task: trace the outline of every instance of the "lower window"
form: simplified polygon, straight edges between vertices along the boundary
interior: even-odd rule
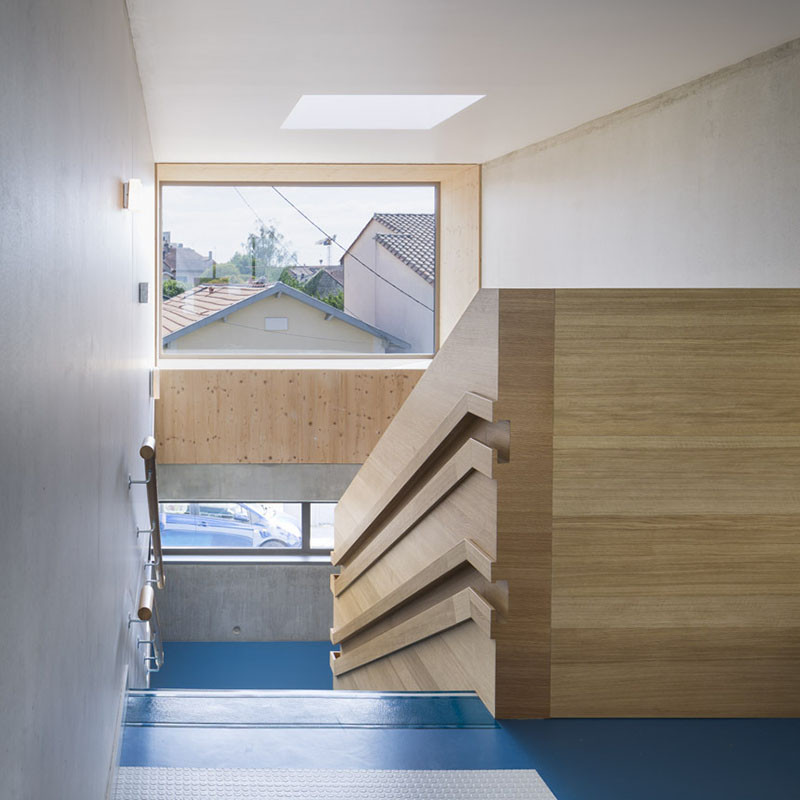
[[[185,501],[187,502],[161,502],[159,518],[161,532],[162,548],[169,554],[205,554],[232,551],[236,553],[249,552],[265,554],[328,554],[333,546],[333,514],[336,503],[227,502]]]

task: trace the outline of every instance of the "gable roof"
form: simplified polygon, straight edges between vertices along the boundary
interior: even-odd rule
[[[216,284],[203,284],[162,302],[162,336],[165,344],[213,322],[221,319],[257,301],[263,300],[275,295],[284,294],[290,297],[385,341],[396,350],[410,350],[409,343],[387,332],[366,323],[332,306],[280,282],[268,285]]]
[[[185,328],[231,307],[264,291],[265,285],[206,284],[202,284],[162,302],[162,333],[168,335],[181,331],[185,333]]]
[[[394,232],[392,233],[379,233],[374,237],[378,243],[425,279],[428,283],[433,284],[435,276],[435,237],[436,233],[435,214],[415,213],[375,213],[372,218]]]
[[[344,288],[344,267],[340,265],[334,265],[325,268],[325,271],[340,285]]]

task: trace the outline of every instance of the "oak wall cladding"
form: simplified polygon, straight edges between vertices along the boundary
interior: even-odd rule
[[[800,294],[798,290],[481,290],[347,490],[337,508],[334,560],[343,570],[334,580],[334,639],[343,652],[332,660],[335,687],[369,689],[474,689],[497,716],[797,716],[800,712]]]

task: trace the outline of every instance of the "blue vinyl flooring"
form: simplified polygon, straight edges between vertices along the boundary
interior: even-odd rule
[[[122,766],[398,769],[473,769],[532,768],[537,770],[559,800],[796,800],[800,795],[800,720],[569,719],[509,721],[487,726],[460,711],[471,727],[434,727],[453,721],[454,710],[430,712],[429,727],[418,727],[421,707],[409,696],[405,718],[402,697],[397,701],[389,724],[372,725],[362,706],[347,710],[346,697],[337,713],[342,725],[331,725],[321,697],[296,691],[283,712],[271,711],[266,725],[254,717],[242,727],[230,724],[232,717],[221,709],[219,696],[212,698],[217,707],[214,711],[201,696],[191,718],[176,712],[153,712],[154,724],[147,724],[147,708],[141,707],[127,719],[122,748]],[[295,675],[305,674],[299,667],[289,669],[293,649],[282,643],[261,655]],[[217,647],[217,666],[248,660],[244,642]],[[204,680],[221,685],[231,676],[213,676],[210,662],[199,666],[196,661],[184,678],[192,678],[195,668],[206,670]],[[317,670],[306,664],[301,668],[322,676],[330,644],[314,643],[325,657]],[[167,660],[174,658],[173,670],[180,664],[174,644],[167,644]],[[296,658],[307,660],[314,648],[296,648]],[[314,726],[315,707],[319,709],[321,727]],[[262,679],[266,673],[262,666],[253,668]],[[181,677],[174,671],[173,685]],[[246,688],[287,688],[259,686]]]
[[[164,642],[165,662],[160,671],[151,675],[150,688],[220,689],[332,689],[332,678],[329,662],[329,654],[333,647],[329,641],[305,642]]]

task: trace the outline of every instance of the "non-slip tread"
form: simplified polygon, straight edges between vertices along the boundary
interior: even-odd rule
[[[116,786],[115,800],[246,800],[320,800],[380,800],[557,800],[535,770],[342,770],[320,769],[217,769],[138,767],[120,767]]]

